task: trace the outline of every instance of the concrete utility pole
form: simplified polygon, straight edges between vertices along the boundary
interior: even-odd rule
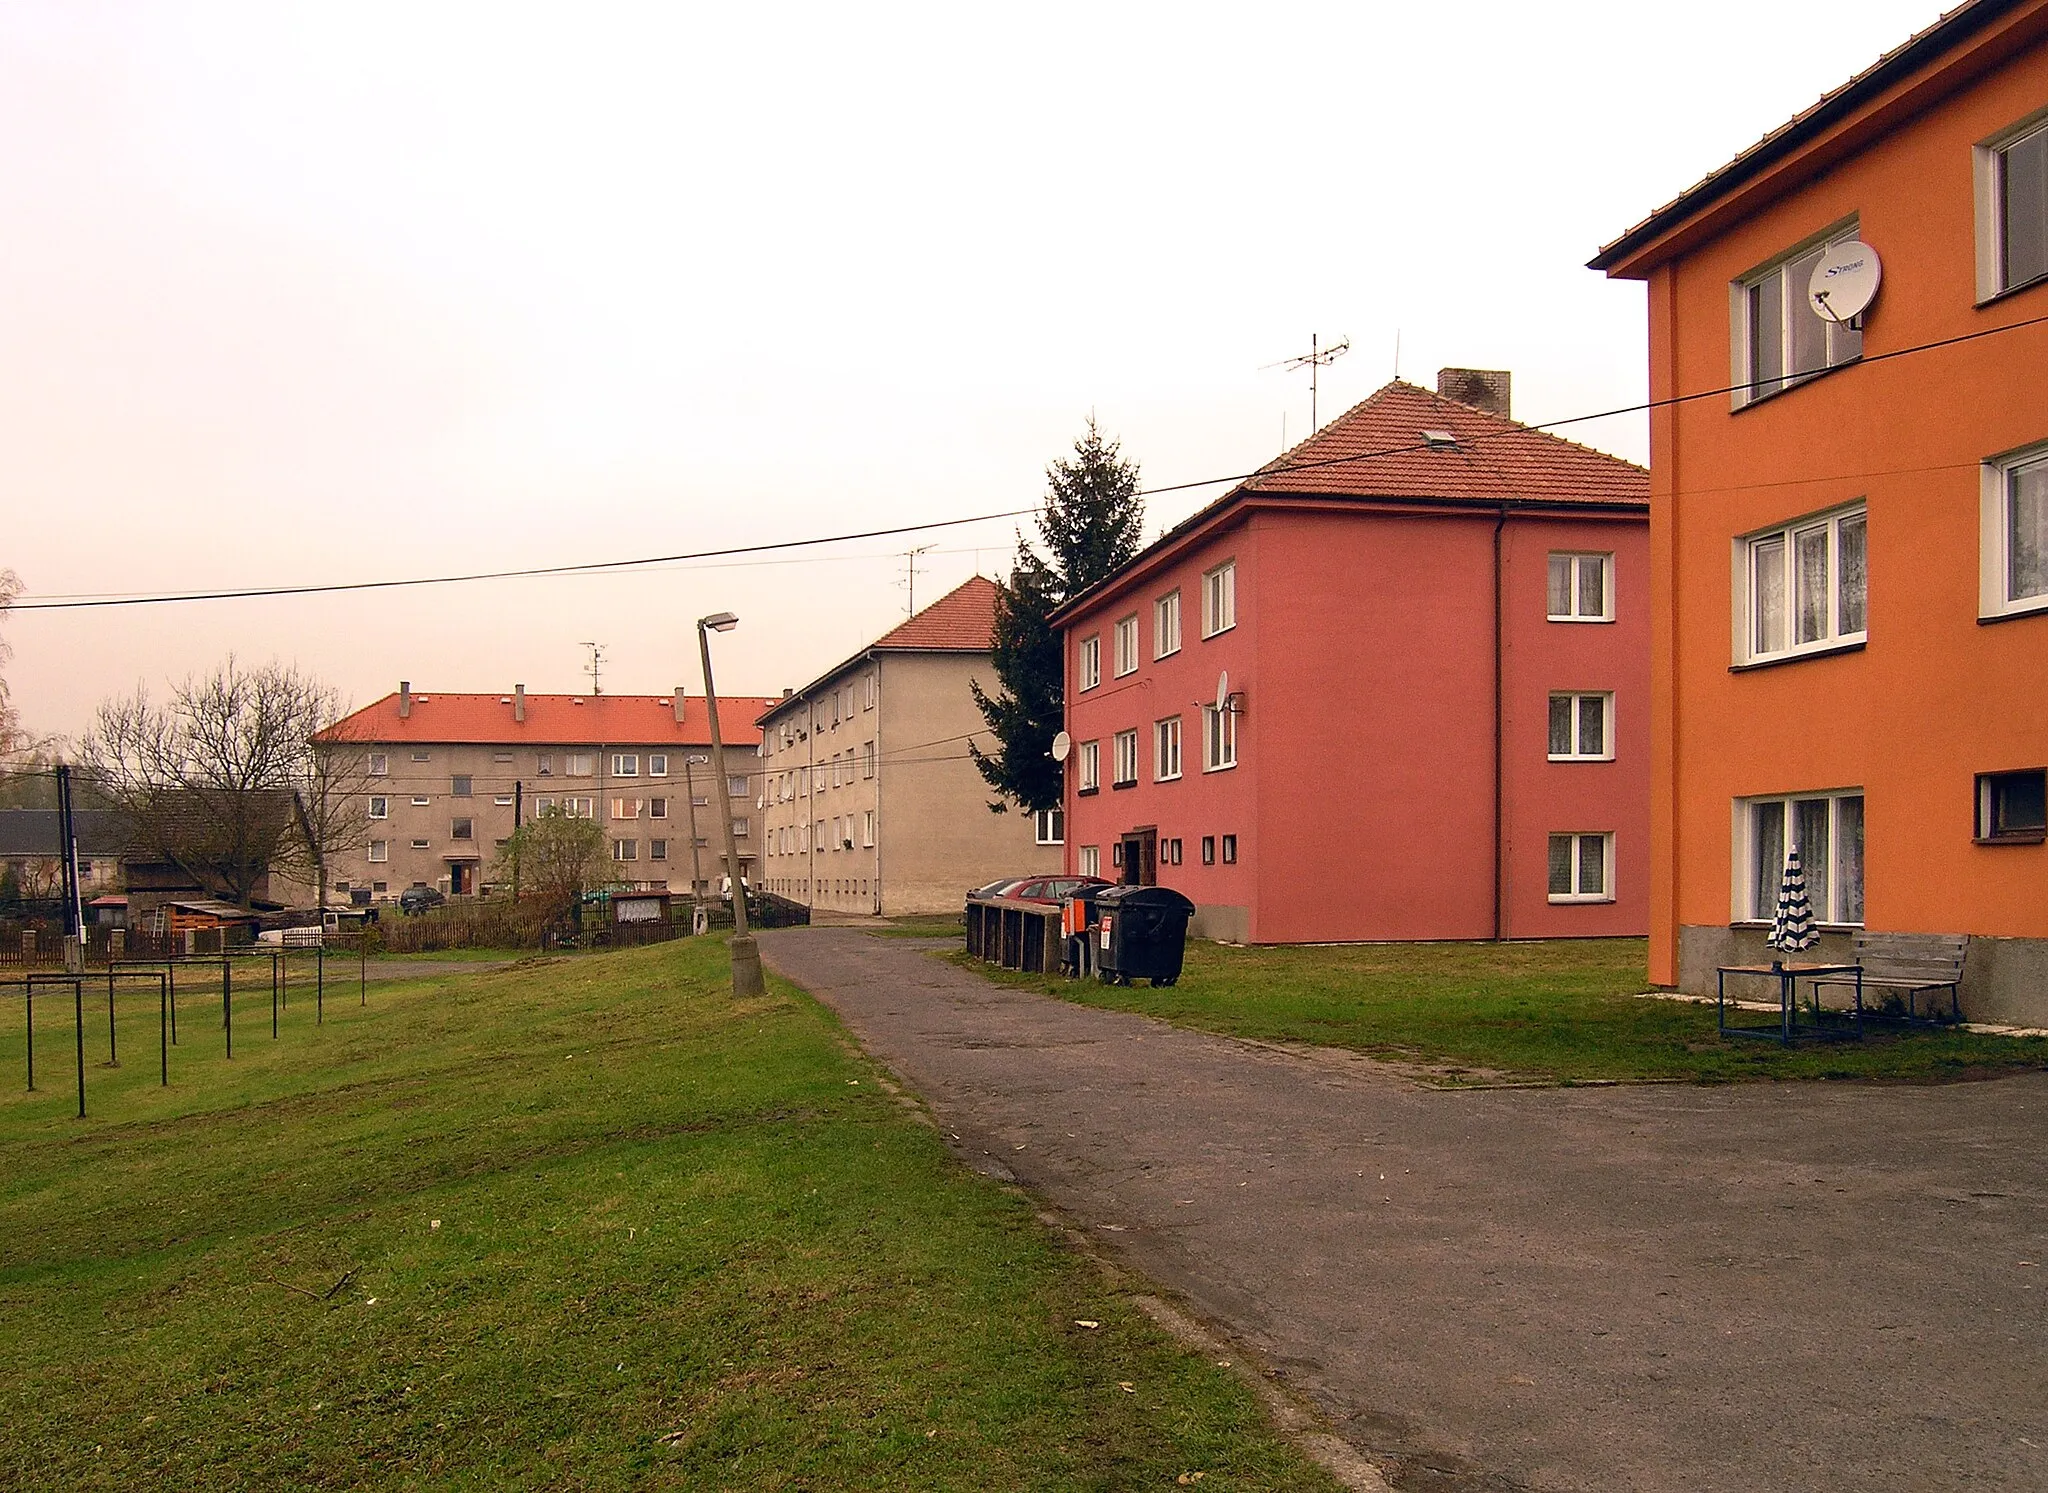
[[[694,801],[694,764],[698,759],[692,754],[685,752],[686,804],[689,830],[692,873],[693,934],[704,930],[704,887],[699,849],[698,825]]]
[[[766,992],[757,943],[747,929],[745,891],[737,854],[726,765],[708,641],[709,631],[730,631],[738,622],[737,616],[725,611],[700,619],[697,624],[712,743],[714,779],[713,789],[719,803],[728,878],[732,887],[735,932],[729,943],[734,997],[758,996]]]

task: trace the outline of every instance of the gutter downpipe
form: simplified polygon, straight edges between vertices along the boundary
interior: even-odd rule
[[[1502,942],[1506,936],[1504,789],[1504,690],[1503,671],[1504,649],[1504,614],[1503,537],[1509,511],[1504,503],[1499,507],[1492,538],[1493,604],[1493,941]]]
[[[876,696],[874,732],[875,756],[874,798],[875,803],[874,856],[874,873],[872,910],[875,917],[883,916],[883,888],[882,873],[885,818],[882,813],[883,761],[883,715],[886,705],[880,686],[879,660],[870,648],[863,658],[873,672]]]

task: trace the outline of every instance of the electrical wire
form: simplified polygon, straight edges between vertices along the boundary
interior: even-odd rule
[[[328,594],[498,580],[601,573],[735,557],[913,534],[1019,517],[1038,511],[1035,506],[858,532],[674,554],[480,572],[377,580],[118,596],[95,599],[17,599],[10,610],[25,611],[84,609]],[[1251,471],[1138,489],[1134,496],[1158,496],[1401,455],[1431,449],[1426,440],[1364,452],[1267,465]],[[1704,399],[1730,396],[1759,386],[1752,380],[1517,427],[1521,430],[1554,431],[1569,426],[1626,415],[1649,413]],[[1855,363],[1870,365],[1939,350],[2048,323],[2047,314],[1888,351],[1862,354]],[[1516,431],[1463,437],[1465,445],[1506,438]]]

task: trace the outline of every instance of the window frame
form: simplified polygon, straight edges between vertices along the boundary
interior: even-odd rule
[[[1784,847],[1791,842],[1798,804],[1823,800],[1829,803],[1827,836],[1829,860],[1824,872],[1828,906],[1814,905],[1814,925],[1830,930],[1855,929],[1865,926],[1864,918],[1837,917],[1846,904],[1837,897],[1844,889],[1837,852],[1842,830],[1839,805],[1844,800],[1857,800],[1859,821],[1866,824],[1865,791],[1860,787],[1759,794],[1733,800],[1732,828],[1731,925],[1768,926],[1775,916],[1775,904],[1784,858]],[[1768,888],[1761,886],[1758,864],[1757,808],[1773,804],[1780,809],[1780,847],[1776,858],[1779,869],[1771,876]],[[1862,912],[1867,913],[1867,851],[1858,868],[1856,883]],[[1816,882],[1812,857],[1802,849],[1802,865],[1806,870],[1810,892]]]
[[[1040,846],[1051,846],[1064,845],[1064,809],[1059,805],[1049,809],[1034,811],[1035,843]]]
[[[1239,838],[1234,832],[1221,835],[1221,860],[1223,864],[1237,864],[1239,857]]]
[[[1581,905],[1611,903],[1616,900],[1614,871],[1615,851],[1615,836],[1613,831],[1550,831],[1546,841],[1546,895],[1549,903],[1555,905]],[[1555,843],[1563,838],[1572,841],[1571,891],[1561,893],[1550,889],[1548,855]],[[1585,848],[1588,841],[1598,841],[1600,860],[1601,889],[1595,893],[1583,890],[1586,864]]]
[[[367,775],[374,777],[384,777],[389,775],[389,753],[367,753]]]
[[[1204,571],[1202,578],[1202,637],[1205,641],[1233,629],[1235,625],[1235,556]]]
[[[450,797],[467,798],[474,796],[473,786],[474,782],[473,774],[456,774],[451,776]]]
[[[1238,765],[1236,712],[1227,706],[1220,710],[1211,702],[1202,705],[1203,717],[1203,773],[1233,770]]]
[[[1138,749],[1138,728],[1132,727],[1115,733],[1113,737],[1113,775],[1111,783],[1112,790],[1135,787],[1139,780]]]
[[[474,816],[463,816],[451,818],[450,841],[476,841]]]
[[[1135,612],[1115,621],[1113,628],[1113,677],[1124,678],[1138,669],[1140,655],[1138,617]]]
[[[367,860],[371,863],[381,864],[388,863],[389,859],[390,841],[386,840],[369,840],[367,848]]]
[[[1077,794],[1089,794],[1099,792],[1101,786],[1100,771],[1100,741],[1097,739],[1079,743],[1077,778]]]
[[[650,753],[647,758],[647,775],[651,777],[668,777],[668,753]]]
[[[389,820],[389,795],[368,795],[367,818],[371,820]]]
[[[1980,469],[1980,576],[1979,621],[1994,621],[2048,611],[2048,589],[2028,597],[2011,597],[2011,504],[2015,494],[2018,474],[2040,468],[2048,481],[2048,441],[2033,443],[1985,460]]]
[[[1792,294],[1781,294],[1779,304],[1780,372],[1767,380],[1757,376],[1755,358],[1758,341],[1752,317],[1755,292],[1775,276],[1784,285],[1784,272],[1795,263],[1839,243],[1860,237],[1860,220],[1855,215],[1836,222],[1780,252],[1730,282],[1731,350],[1731,408],[1737,412],[1776,397],[1842,367],[1852,366],[1862,358],[1861,331],[1814,316],[1823,328],[1823,360],[1820,367],[1802,372],[1787,371],[1794,338],[1789,309],[1796,303]],[[1837,339],[1855,336],[1854,350],[1838,358],[1835,353]],[[1796,305],[1806,305],[1806,287],[1798,287]]]
[[[1867,644],[1869,619],[1868,500],[1860,499],[1737,536],[1732,543],[1733,665],[1737,669],[1770,665],[1861,648]],[[1808,642],[1792,642],[1798,626],[1798,538],[1824,525],[1828,536],[1828,611],[1831,630]],[[1784,646],[1771,651],[1758,646],[1758,547],[1775,541],[1781,545]],[[1841,528],[1848,519],[1863,520],[1863,628],[1853,631],[1841,630],[1843,608]]]
[[[1095,633],[1081,639],[1078,644],[1077,659],[1078,693],[1085,692],[1099,687],[1101,680],[1100,655],[1101,634]]]
[[[1568,735],[1571,749],[1563,753],[1549,749],[1552,744],[1548,733],[1549,719],[1546,733],[1547,761],[1555,763],[1611,762],[1615,760],[1615,696],[1613,691],[1551,691],[1548,698],[1550,713],[1554,717],[1558,701],[1570,700],[1570,727]],[[1596,701],[1601,712],[1601,741],[1603,750],[1597,753],[1585,753],[1579,749],[1583,736],[1584,709],[1588,701]]]
[[[613,753],[611,761],[611,777],[639,777],[639,757],[637,753]]]
[[[1177,587],[1156,599],[1153,604],[1154,622],[1154,660],[1164,659],[1178,653],[1182,648],[1181,615],[1181,590]]]
[[[1976,256],[1975,303],[1980,306],[2048,283],[2048,270],[2015,283],[2006,279],[2005,207],[2004,192],[2007,152],[2048,130],[2048,107],[2040,108],[1972,146]]]
[[[1183,775],[1183,735],[1182,716],[1176,715],[1154,721],[1153,727],[1154,751],[1154,782],[1178,781]]]
[[[639,858],[637,838],[614,838],[611,845],[613,861],[618,863],[637,862]]]
[[[1077,852],[1077,874],[1092,877],[1100,877],[1100,847],[1096,845],[1080,846]]]
[[[2032,767],[1980,773],[1975,778],[1976,813],[1973,842],[1980,845],[2036,845],[2048,843],[2048,817],[2042,823],[2003,830],[1997,828],[1998,791],[2001,784],[2030,778],[2044,790],[2048,790],[2048,768]]]
[[[1545,599],[1547,621],[1557,623],[1612,623],[1615,619],[1615,552],[1573,551],[1550,551],[1547,556]],[[1597,614],[1586,614],[1577,610],[1582,594],[1582,566],[1587,560],[1596,560],[1602,563],[1602,610]],[[1566,561],[1568,592],[1573,610],[1561,614],[1550,609],[1550,573],[1560,561]]]

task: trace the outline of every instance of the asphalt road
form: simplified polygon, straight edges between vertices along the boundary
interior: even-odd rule
[[[1434,1091],[1352,1054],[1282,1051],[998,987],[931,957],[920,943],[826,928],[762,934],[767,961],[835,1008],[866,1049],[919,1093],[968,1161],[1021,1183],[1262,1359],[1403,1489],[2048,1489],[2048,1074],[1940,1087],[1823,1084]]]

